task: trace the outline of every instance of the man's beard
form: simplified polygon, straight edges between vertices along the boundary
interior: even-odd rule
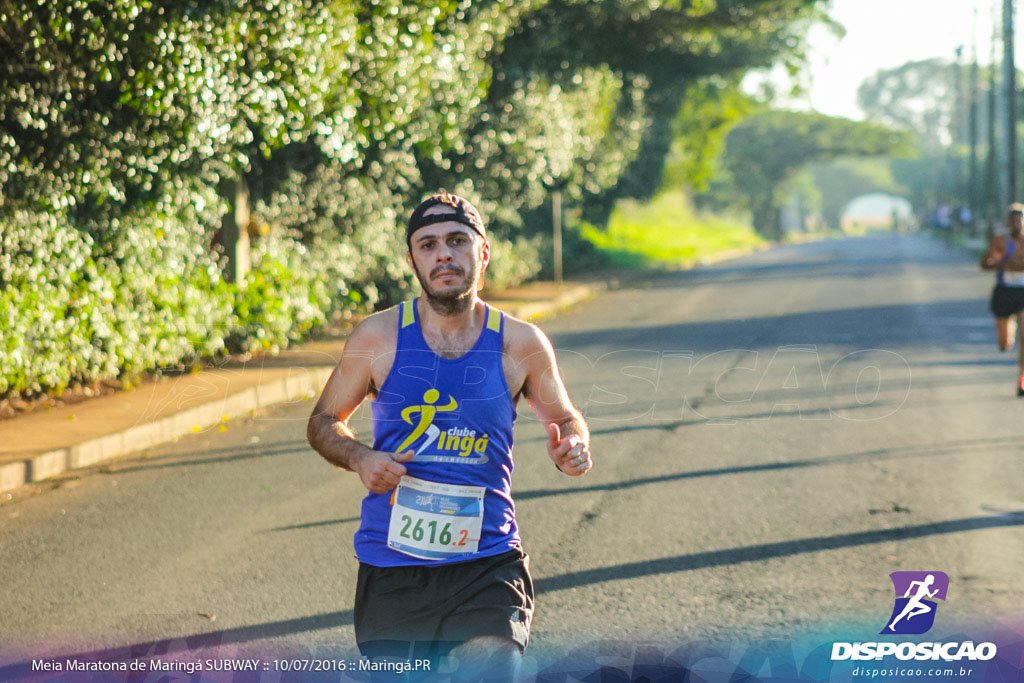
[[[473,276],[466,279],[464,286],[456,290],[440,294],[433,292],[429,285],[429,280],[425,280],[414,264],[414,271],[429,305],[437,313],[444,316],[451,316],[465,312],[473,302],[479,280],[479,271],[474,271]],[[436,267],[431,273],[431,278],[439,272],[450,271],[464,276],[465,272],[462,268],[452,265]]]

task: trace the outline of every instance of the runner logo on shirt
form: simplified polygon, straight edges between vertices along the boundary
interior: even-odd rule
[[[401,413],[402,420],[413,426],[413,415],[419,413],[419,419],[413,430],[397,448],[396,452],[400,453],[411,447],[417,440],[423,437],[422,442],[415,452],[415,461],[453,462],[468,464],[484,464],[489,460],[485,454],[489,441],[488,433],[477,436],[477,430],[457,427],[452,427],[443,432],[432,423],[437,413],[453,411],[458,408],[458,401],[450,394],[447,404],[440,406],[436,405],[441,393],[432,388],[423,393],[423,404],[408,406]],[[434,451],[448,451],[448,453],[424,454],[425,450],[432,446]],[[475,453],[476,457],[469,457]]]

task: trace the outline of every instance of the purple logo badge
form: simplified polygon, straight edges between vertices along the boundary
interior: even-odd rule
[[[901,634],[906,635],[923,634],[933,626],[937,605],[936,599],[945,601],[949,583],[948,575],[940,571],[900,571],[890,574],[895,592],[895,605],[886,626],[879,634]]]

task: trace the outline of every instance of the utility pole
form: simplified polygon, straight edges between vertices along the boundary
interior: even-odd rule
[[[224,275],[226,281],[244,286],[250,267],[250,242],[248,228],[250,218],[249,199],[249,188],[241,171],[237,177],[223,183],[222,191],[230,200],[230,208],[222,218],[222,241],[227,257],[226,269]]]
[[[1004,0],[1003,7],[1003,44],[1004,52],[1003,69],[1004,73],[1005,109],[1006,184],[1008,201],[1012,202],[1017,200],[1017,175],[1016,96],[1016,81],[1014,51],[1014,0]]]
[[[974,23],[975,27],[972,33],[972,44],[971,65],[969,75],[968,132],[969,144],[969,162],[967,204],[971,216],[967,228],[969,237],[975,237],[978,223],[980,205],[978,193],[978,151],[979,123],[978,119],[979,95],[979,67],[978,63],[976,26],[977,22],[977,4],[974,8]]]
[[[950,121],[950,141],[947,154],[949,174],[949,196],[951,201],[953,214],[951,224],[952,235],[962,227],[960,210],[965,204],[969,190],[965,185],[965,179],[962,146],[967,136],[965,132],[966,118],[963,58],[963,44],[955,48],[954,55],[952,85],[953,89],[952,106]]]
[[[569,182],[563,178],[555,178],[543,181],[544,186],[551,194],[552,207],[553,267],[554,281],[560,285],[563,281],[563,223],[562,192]]]
[[[554,191],[552,196],[553,218],[553,248],[554,252],[553,256],[554,276],[555,283],[561,284],[563,280],[562,227],[562,196],[561,189],[559,188]]]
[[[1001,213],[1000,204],[1000,190],[1001,184],[998,177],[998,159],[999,155],[998,140],[997,117],[998,101],[996,83],[997,62],[996,57],[999,38],[998,17],[993,10],[993,29],[991,37],[990,48],[986,120],[987,124],[987,145],[985,202],[986,237],[990,239],[994,235],[996,217]],[[997,9],[994,4],[992,10]]]

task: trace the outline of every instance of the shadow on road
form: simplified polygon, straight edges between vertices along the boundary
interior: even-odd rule
[[[625,349],[662,352],[689,351],[702,354],[731,349],[760,349],[788,345],[842,346],[848,348],[893,350],[919,345],[923,342],[917,319],[934,324],[935,337],[929,336],[928,344],[946,342],[976,346],[994,350],[994,342],[966,339],[961,325],[945,325],[944,321],[958,321],[989,316],[987,300],[979,299],[955,299],[921,303],[909,303],[841,308],[745,318],[688,322],[579,331],[553,332],[550,336],[557,352],[584,354],[591,350]]]
[[[690,554],[585,570],[536,579],[535,584],[538,595],[587,585],[743,563],[856,546],[937,535],[1005,527],[1024,526],[1024,510],[1000,516],[978,517],[887,529],[865,531],[826,537],[816,537],[722,550]],[[75,660],[82,662],[121,662],[183,652],[190,652],[352,625],[354,616],[350,609],[330,613],[162,640],[139,643],[120,648],[82,652],[52,657],[58,661]],[[31,662],[21,662],[0,667],[0,680],[28,678],[31,672]]]
[[[966,268],[975,273],[972,263],[966,262],[961,251],[949,248],[926,237],[914,235],[881,235],[869,237],[846,238],[777,247],[766,253],[691,270],[650,276],[641,283],[644,288],[674,288],[691,285],[749,284],[753,281],[780,281],[791,282],[815,278],[868,279],[890,275],[909,264],[919,267],[940,269],[946,273],[952,268]]]
[[[141,460],[127,460],[125,465],[111,464],[100,466],[99,472],[103,474],[116,474],[188,466],[214,464],[249,459],[301,453],[313,453],[305,440],[290,442],[280,442],[271,444],[213,449],[204,449],[198,453],[192,452],[176,452]]]
[[[1005,527],[1024,526],[1024,510],[997,517],[987,516],[887,529],[858,532],[833,536],[801,539],[724,550],[703,552],[568,573],[536,580],[535,586],[538,593],[546,593],[606,582],[696,570],[857,546],[938,535]]]
[[[691,479],[739,474],[842,465],[874,461],[884,461],[955,454],[965,450],[991,452],[998,447],[1022,448],[1022,436],[1012,436],[953,441],[947,443],[886,448],[847,454],[782,462],[767,463],[684,472],[583,487],[543,489],[514,492],[515,501],[522,501],[550,497],[623,490],[649,485]]]
[[[360,521],[361,517],[356,516],[334,520],[328,520],[303,524],[285,526],[261,531],[260,533],[265,533],[285,531],[298,530],[325,526],[342,524]]]
[[[827,408],[788,408],[794,404],[792,394],[781,400],[769,411],[742,414],[738,412],[726,415],[704,416],[695,408],[689,406],[688,411],[698,415],[693,419],[667,420],[654,421],[645,415],[646,421],[641,421],[635,418],[622,418],[605,415],[589,415],[584,411],[590,430],[591,437],[602,435],[617,434],[640,431],[661,430],[669,433],[681,428],[702,425],[730,425],[739,422],[768,420],[773,418],[792,417],[809,420],[824,421],[832,420],[836,414],[860,411],[877,410],[881,407],[896,411],[902,404],[877,401],[870,404],[852,404]],[[515,443],[518,447],[528,443],[547,442],[548,436],[537,436],[516,438]],[[619,424],[609,427],[597,427],[610,422]],[[628,425],[621,424],[628,421]]]

